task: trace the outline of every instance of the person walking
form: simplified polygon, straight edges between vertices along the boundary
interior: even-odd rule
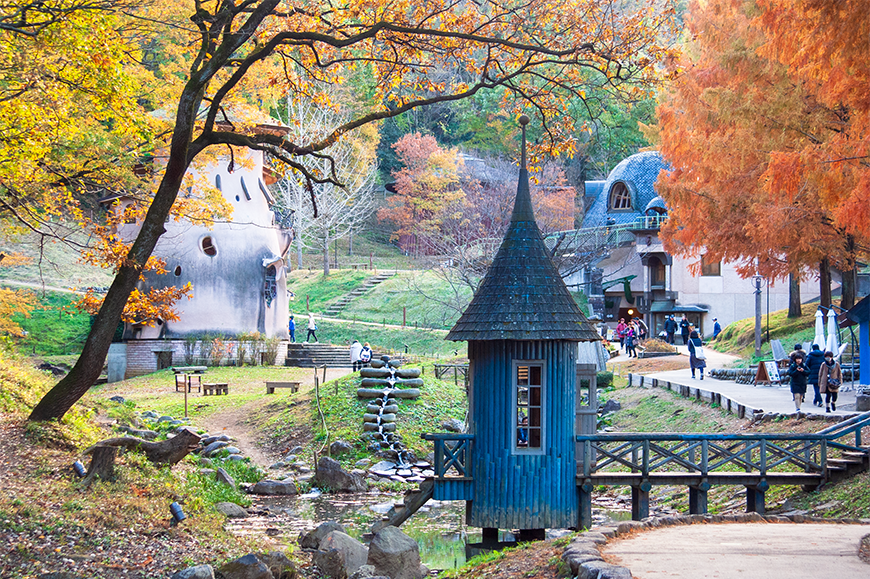
[[[690,359],[690,367],[693,380],[697,369],[700,373],[700,380],[704,380],[704,370],[706,367],[706,357],[702,348],[703,344],[697,331],[692,331],[688,339],[688,347]]]
[[[716,339],[719,334],[720,334],[722,330],[721,326],[716,317],[714,317],[713,320],[714,324],[713,329],[713,339]]]
[[[834,360],[834,353],[827,350],[824,354],[824,361],[819,370],[817,391],[819,390],[825,394],[825,400],[826,412],[836,411],[836,404],[839,388],[842,382],[842,371],[839,363]]]
[[[664,330],[666,334],[666,343],[673,345],[675,341],[674,336],[678,326],[672,314],[666,320],[664,324]]]
[[[367,341],[363,346],[360,352],[359,357],[359,363],[361,368],[368,365],[372,358],[372,351],[369,343]]]
[[[350,357],[352,365],[352,368],[354,372],[358,371],[362,366],[360,359],[360,355],[363,347],[358,340],[354,340],[350,348]]]
[[[625,322],[624,318],[620,318],[619,322],[616,328],[616,334],[620,344],[620,349],[623,349],[625,346],[625,334],[627,326]]]
[[[796,412],[800,414],[800,408],[805,396],[807,388],[807,381],[809,374],[809,369],[804,362],[803,358],[800,354],[796,354],[787,372],[790,377],[790,389],[794,400]]]
[[[808,380],[808,384],[813,386],[814,392],[814,396],[813,405],[819,407],[823,405],[819,381],[820,370],[825,361],[825,354],[820,350],[819,345],[813,344],[810,353],[805,358],[807,366],[809,370]]]
[[[632,322],[626,326],[625,333],[625,348],[629,358],[633,357],[637,358],[636,347],[636,325]]]
[[[291,342],[295,342],[295,329],[296,327],[293,315],[290,315],[288,327],[290,339]]]
[[[683,341],[683,345],[687,345],[689,338],[691,330],[691,325],[687,318],[687,317],[684,313],[678,326],[680,327],[681,335]]]
[[[317,340],[316,333],[317,325],[315,320],[314,313],[309,313],[308,316],[307,330],[308,332],[306,339],[306,344],[310,338],[314,337],[314,344],[318,343],[318,338]]]
[[[646,339],[648,334],[648,329],[645,323],[641,319],[637,318],[634,321],[637,328],[637,337],[641,346]]]

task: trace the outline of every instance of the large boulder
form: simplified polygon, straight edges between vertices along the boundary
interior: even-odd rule
[[[251,494],[266,495],[296,495],[298,492],[295,481],[280,481],[265,479],[255,484],[249,491]]]
[[[301,547],[309,549],[318,549],[321,541],[328,534],[333,531],[346,532],[345,528],[340,523],[333,521],[327,521],[322,523],[314,530],[301,535],[299,541]]]
[[[220,567],[218,571],[226,579],[274,579],[269,567],[262,562],[255,554],[249,554],[232,561],[231,561]]]
[[[314,485],[324,490],[328,489],[335,492],[363,492],[367,490],[367,481],[358,475],[345,471],[338,462],[328,457],[321,457],[317,465],[314,479],[311,481]]]
[[[349,443],[343,440],[336,440],[330,444],[330,454],[338,456],[339,455],[345,454],[353,450],[353,446]]]
[[[283,553],[279,551],[271,551],[271,552],[256,554],[259,560],[270,569],[273,579],[296,579],[297,573],[295,564]]]
[[[314,562],[323,574],[331,579],[346,579],[367,562],[368,551],[364,544],[344,533],[339,531],[332,531],[323,538],[313,558]]]
[[[177,572],[171,576],[171,579],[215,579],[213,568],[209,565],[197,565],[199,566],[189,567]]]
[[[231,502],[219,502],[214,505],[216,510],[228,518],[246,518],[250,515],[247,510],[239,505]]]
[[[387,526],[378,532],[373,538],[370,544],[367,563],[375,567],[376,574],[389,576],[393,579],[421,579],[426,574],[422,565],[417,542],[395,526]]]
[[[457,433],[461,433],[465,430],[465,426],[463,422],[455,418],[451,418],[442,422],[440,426],[444,430],[448,432]]]

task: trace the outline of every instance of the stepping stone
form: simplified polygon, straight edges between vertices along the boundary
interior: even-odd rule
[[[398,469],[396,473],[398,476],[407,477],[413,476],[415,474],[409,469]]]

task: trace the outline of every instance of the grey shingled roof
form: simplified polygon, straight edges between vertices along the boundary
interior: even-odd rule
[[[658,151],[648,151],[631,155],[615,166],[602,186],[601,181],[586,181],[586,195],[596,197],[587,211],[582,224],[583,228],[605,226],[609,217],[615,224],[630,223],[644,215],[644,210],[658,195],[655,189],[655,183],[661,170],[670,168]],[[617,182],[624,182],[632,195],[632,211],[608,211],[608,200],[611,189]]]
[[[523,167],[520,172],[517,194],[510,225],[492,264],[472,301],[446,338],[453,341],[486,340],[561,340],[583,342],[600,340],[600,336],[577,306],[550,258],[535,220],[530,198],[528,171]]]

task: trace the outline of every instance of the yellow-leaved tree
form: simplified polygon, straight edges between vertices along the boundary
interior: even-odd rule
[[[537,152],[573,152],[576,125],[566,113],[568,100],[582,101],[590,89],[601,87],[647,95],[655,89],[662,60],[673,57],[670,34],[675,12],[670,0],[641,0],[619,4],[608,0],[496,0],[480,3],[445,0],[358,0],[346,3],[281,0],[198,1],[151,4],[149,19],[133,20],[131,26],[142,30],[138,63],[151,63],[150,73],[161,80],[148,100],[171,118],[165,137],[166,164],[156,169],[157,182],[139,233],[119,267],[75,367],[35,406],[30,419],[43,420],[60,417],[84,394],[96,378],[122,312],[174,206],[188,166],[202,156],[238,147],[265,151],[278,161],[279,169],[305,182],[313,196],[314,183],[341,183],[336,173],[300,162],[306,156],[329,156],[330,148],[351,130],[430,104],[468,98],[483,90],[499,90],[507,113],[532,112],[541,129]],[[279,131],[263,131],[260,119],[243,111],[267,108],[291,93],[330,107],[328,87],[356,82],[366,101],[347,120],[322,136],[289,138]]]

